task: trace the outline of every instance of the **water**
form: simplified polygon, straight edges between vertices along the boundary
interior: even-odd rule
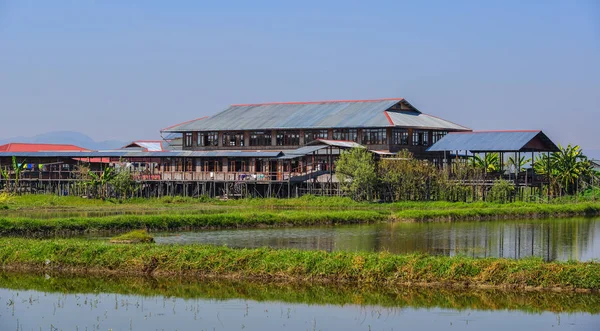
[[[166,244],[185,244],[196,243],[220,245],[227,245],[233,247],[262,247],[287,248],[335,251],[388,251],[394,253],[407,253],[420,252],[445,256],[463,255],[475,257],[505,257],[509,258],[540,257],[548,261],[561,260],[572,260],[587,261],[600,258],[600,219],[580,218],[574,219],[525,220],[478,222],[418,223],[387,223],[360,225],[255,229],[244,229],[153,234],[157,243]]]
[[[484,290],[467,292],[443,289],[417,288],[372,289],[327,287],[318,285],[270,284],[219,281],[136,279],[108,279],[0,274],[0,330],[214,330],[446,330],[450,329],[461,330],[597,330],[600,326],[600,299],[597,294],[537,292],[525,293]]]

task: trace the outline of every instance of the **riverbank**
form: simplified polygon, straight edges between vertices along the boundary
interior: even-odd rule
[[[239,281],[240,280],[215,279],[200,281],[194,277],[143,277],[78,275],[70,273],[49,273],[33,274],[13,272],[0,272],[0,288],[28,291],[34,290],[46,293],[77,294],[88,294],[107,293],[123,295],[139,295],[145,297],[155,297],[182,298],[188,300],[200,299],[213,300],[233,300],[240,299],[261,302],[281,302],[297,304],[324,305],[353,305],[401,308],[438,308],[462,310],[515,310],[528,312],[583,313],[600,314],[600,296],[595,293],[587,293],[544,291],[534,292],[517,290],[471,289],[467,290],[451,288],[402,286],[375,286],[363,285],[358,287],[351,284],[315,284],[307,282]]]
[[[358,209],[337,210],[305,209],[231,209],[224,207],[220,209],[161,212],[154,214],[122,214],[106,216],[76,216],[66,217],[58,213],[49,217],[42,215],[27,217],[19,217],[12,215],[0,215],[0,235],[27,236],[75,235],[98,232],[116,233],[143,228],[149,231],[182,231],[212,229],[267,227],[311,226],[320,225],[366,224],[378,222],[429,222],[503,220],[512,219],[587,216],[600,216],[600,203],[585,203],[520,205],[488,205],[453,208],[442,208],[408,209],[396,211],[381,209],[370,210]]]
[[[272,281],[325,283],[366,284],[386,286],[416,285],[450,287],[485,288],[517,288],[535,290],[567,290],[600,291],[600,262],[544,262],[538,259],[525,259],[519,260],[487,258],[483,259],[421,255],[395,255],[387,253],[363,253],[286,250],[278,250],[266,248],[252,249],[235,249],[219,246],[188,245],[184,246],[143,244],[135,245],[111,244],[99,241],[87,241],[74,239],[42,240],[15,238],[1,238],[0,243],[0,267],[5,270],[19,270],[32,272],[65,271],[83,274],[120,275],[191,276],[205,278],[247,279]]]

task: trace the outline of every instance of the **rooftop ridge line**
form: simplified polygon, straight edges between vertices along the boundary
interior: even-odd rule
[[[405,98],[382,98],[380,99],[376,99],[354,100],[329,100],[317,101],[295,102],[274,102],[258,103],[236,104],[232,104],[231,107],[238,106],[249,106],[272,105],[292,105],[309,104],[332,103],[353,103],[368,102],[391,101],[401,101]]]

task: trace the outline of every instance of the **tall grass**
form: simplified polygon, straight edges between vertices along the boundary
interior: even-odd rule
[[[5,269],[54,270],[69,270],[81,272],[93,271],[103,273],[174,275],[194,275],[233,278],[291,281],[298,280],[316,282],[337,282],[393,286],[401,284],[437,284],[471,286],[555,288],[600,290],[600,262],[555,262],[547,263],[539,259],[512,260],[508,259],[430,256],[421,254],[397,255],[382,253],[326,252],[322,251],[280,250],[266,248],[252,249],[239,249],[202,245],[155,245],[147,244],[131,245],[69,239],[57,240],[40,240],[16,238],[1,238],[0,243],[0,266]]]

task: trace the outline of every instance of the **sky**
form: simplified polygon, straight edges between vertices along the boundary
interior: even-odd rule
[[[600,0],[545,1],[294,1],[165,1],[87,0],[55,1],[0,0],[0,138],[35,135],[43,132],[71,130],[83,132],[98,140],[116,139],[125,140],[160,138],[159,129],[181,122],[219,112],[231,104],[283,101],[302,101],[404,97],[421,111],[479,130],[542,129],[557,143],[581,145],[589,155],[600,156]]]

